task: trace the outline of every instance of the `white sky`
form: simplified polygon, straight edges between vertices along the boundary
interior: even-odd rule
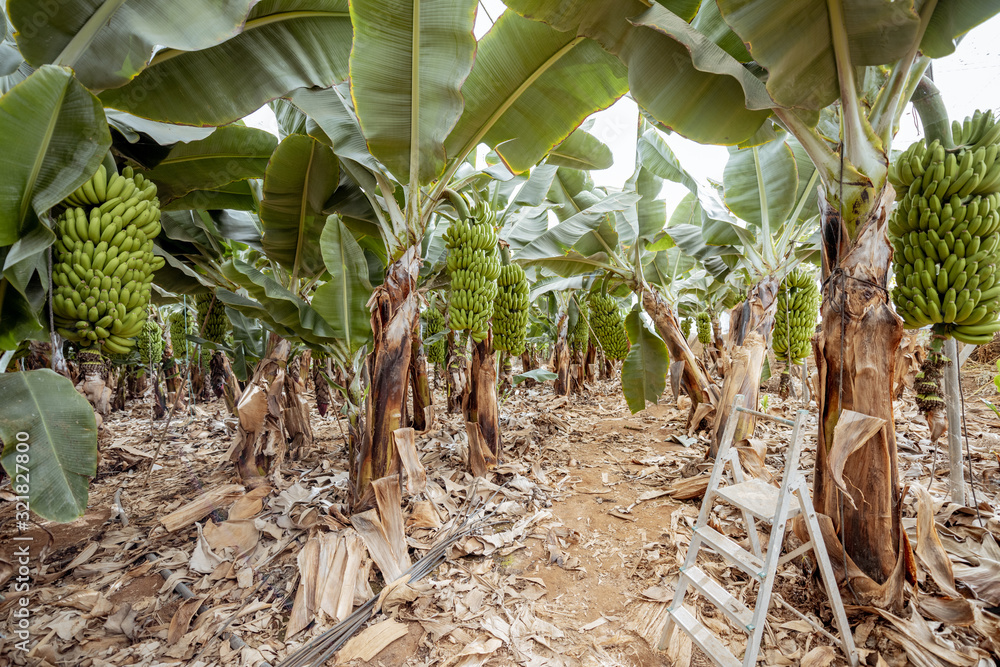
[[[978,109],[1000,111],[1000,48],[992,37],[1000,33],[1000,15],[969,32],[952,56],[933,61],[932,67],[935,83],[941,91],[950,116],[954,120],[962,120]],[[594,114],[595,124],[590,131],[612,148],[615,163],[610,169],[590,172],[598,185],[621,187],[634,170],[635,152],[635,130],[637,123],[637,107],[629,98],[622,98],[610,108]],[[696,178],[721,180],[728,153],[725,147],[698,144],[675,134],[666,136],[666,140],[681,162]],[[902,118],[899,132],[894,140],[894,146],[903,149],[923,134],[909,106]],[[478,39],[486,32],[491,24],[487,14],[495,20],[505,8],[501,0],[482,0],[475,30]],[[248,125],[262,128],[277,134],[277,124],[269,108],[265,107],[245,118]],[[687,192],[685,186],[667,182],[663,192],[668,212],[672,211]]]

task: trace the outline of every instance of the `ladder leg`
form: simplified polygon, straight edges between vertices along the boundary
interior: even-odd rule
[[[771,532],[765,556],[763,578],[760,583],[754,611],[752,627],[743,660],[744,667],[754,667],[759,653],[767,614],[770,604],[772,592],[783,542],[790,498],[786,494],[779,502],[776,516],[771,528]]]
[[[828,596],[833,612],[833,617],[841,636],[842,647],[852,667],[858,667],[859,660],[850,626],[846,616],[839,590],[815,511],[803,479],[798,484],[796,491],[800,506],[813,547],[822,579],[827,591]]]

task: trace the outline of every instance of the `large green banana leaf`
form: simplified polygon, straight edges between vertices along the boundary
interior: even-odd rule
[[[611,149],[595,136],[581,128],[575,131],[551,150],[546,157],[546,164],[583,170],[597,170],[610,168],[613,164],[613,157]]]
[[[593,273],[603,270],[608,270],[611,266],[608,255],[603,252],[585,256],[573,250],[565,254],[522,261],[525,268],[533,268],[544,269],[552,274],[563,277],[570,277]]]
[[[304,88],[292,92],[289,96],[289,101],[307,115],[306,127],[308,134],[330,145],[338,156],[355,162],[374,172],[380,170],[381,166],[368,149],[365,138],[353,109],[349,82],[343,82],[326,89]]]
[[[217,128],[213,127],[206,128],[167,124],[138,117],[124,112],[109,109],[105,111],[109,125],[120,133],[127,142],[134,143],[140,142],[145,135],[167,150],[178,142],[191,142],[204,139],[211,135]],[[156,165],[150,164],[150,168]]]
[[[244,117],[269,101],[302,87],[327,87],[347,78],[352,32],[347,0],[265,0],[254,5],[241,33],[222,43],[199,51],[165,50],[158,52],[149,65],[127,85],[101,93],[101,98],[107,106],[150,119],[189,125],[222,125]]]
[[[222,264],[222,273],[229,280],[247,290],[250,299],[222,289],[215,291],[220,300],[227,305],[251,317],[257,317],[270,324],[276,333],[286,338],[321,345],[327,344],[335,337],[332,329],[313,307],[281,285],[272,277],[264,274],[241,259],[233,258]]]
[[[14,30],[7,18],[5,13],[1,22],[0,20],[0,77],[6,77],[14,73],[20,66],[23,62],[23,58],[17,47],[14,37]]]
[[[769,0],[719,0],[719,7],[725,20],[750,48],[753,58],[768,71],[767,90],[778,105],[818,110],[834,102],[840,94],[827,0],[800,0],[793,3],[773,2]],[[843,12],[852,63],[859,66],[887,64],[899,59],[909,50],[918,34],[919,18],[910,3],[887,0],[837,0],[843,3]]]
[[[327,221],[319,242],[327,270],[332,274],[330,280],[318,287],[312,299],[312,305],[333,329],[334,337],[344,341],[353,353],[371,338],[370,313],[366,305],[371,295],[372,288],[368,280],[368,266],[362,249],[342,221],[336,216],[331,216]]]
[[[264,232],[263,243],[266,256],[282,265],[294,279],[299,277],[310,278],[323,271],[324,267],[320,246],[317,242],[328,219],[323,212],[325,204],[337,189],[340,181],[339,162],[330,147],[306,135],[297,134],[285,138],[275,151],[268,165],[263,188],[263,198],[260,205],[260,218]]]
[[[537,206],[541,205],[550,189],[557,172],[557,167],[547,163],[543,163],[531,169],[530,174],[527,180],[518,192],[513,203],[518,205]]]
[[[0,278],[0,323],[0,351],[16,349],[22,341],[38,337],[45,333],[48,328],[43,326],[38,317],[38,309],[22,294],[11,286],[7,278]],[[0,249],[0,259],[5,254],[7,249]]]
[[[351,89],[357,115],[372,154],[383,163],[400,182],[428,183],[443,174],[446,160],[444,141],[462,113],[463,103],[461,88],[472,67],[477,44],[472,33],[477,0],[351,0],[350,9],[355,32],[350,61]]]
[[[55,64],[72,67],[80,81],[87,87],[98,91],[126,84],[148,64],[156,45],[185,52],[195,51],[219,44],[238,34],[252,5],[252,0],[225,0],[207,3],[202,0],[171,0],[168,4],[158,0],[67,0],[40,3],[36,0],[9,0],[8,11],[17,31],[17,42],[24,57],[31,65]]]
[[[277,139],[267,131],[240,125],[231,125],[220,128],[204,139],[174,145],[169,154],[147,176],[157,184],[160,202],[167,203],[195,191],[213,191],[234,182],[263,177],[269,160],[277,145]],[[195,208],[215,208],[207,202]]]
[[[595,190],[594,182],[587,171],[562,167],[557,169],[546,196],[548,200],[556,205],[554,211],[558,219],[564,220],[584,210],[598,201],[601,197]]]
[[[691,192],[698,193],[698,186],[696,180],[682,165],[672,150],[657,129],[650,128],[644,132],[637,142],[637,149],[638,157],[644,167],[660,178],[681,184],[688,188]]]
[[[45,65],[0,98],[0,134],[4,143],[0,158],[0,246],[13,244],[34,225],[37,218],[79,187],[97,171],[111,143],[111,138],[100,102],[76,81],[68,69]]]
[[[199,189],[190,192],[161,206],[163,211],[186,210],[224,210],[257,211],[258,204],[249,180],[241,180],[232,182],[209,189]]]
[[[592,206],[545,231],[520,250],[515,257],[519,262],[554,257],[564,254],[565,250],[577,244],[583,237],[600,228],[608,213],[623,210],[638,201],[641,196],[632,192],[620,192],[608,196]]]
[[[31,511],[47,519],[64,522],[71,521],[83,515],[87,507],[89,477],[96,475],[97,461],[97,428],[93,409],[68,379],[48,369],[0,374],[0,394],[3,398],[3,408],[0,412],[0,439],[3,443],[2,464],[11,481],[11,490],[20,495],[28,496]]]
[[[921,52],[932,58],[940,58],[954,53],[957,39],[963,36],[970,30],[1000,12],[1000,0],[980,0],[976,2],[938,2],[931,17],[920,46]]]
[[[789,216],[795,204],[798,187],[798,173],[794,156],[791,147],[783,141],[777,140],[758,147],[739,149],[730,147],[730,156],[724,170],[723,180],[725,204],[739,218],[759,228],[763,227],[767,232],[774,233]]]
[[[629,68],[630,91],[636,101],[661,121],[684,136],[702,143],[734,145],[752,138],[770,115],[772,103],[762,82],[738,61],[719,46],[663,7],[655,5],[632,22],[646,29],[635,31],[622,55]]]
[[[623,64],[591,40],[577,36],[576,32],[561,32],[543,23],[528,20],[512,12],[505,12],[480,42],[475,64],[462,90],[466,109],[446,144],[449,157],[461,159],[482,142],[494,149],[512,172],[519,173],[534,165],[554,146],[563,141],[582,120],[594,112],[610,105],[627,91],[626,73]]]
[[[297,108],[286,98],[281,98],[270,101],[268,104],[275,116],[279,132],[279,139],[283,140],[289,136],[296,134],[308,134],[307,125],[308,118],[302,111]]]
[[[546,204],[537,206],[521,206],[516,213],[510,217],[501,232],[500,237],[509,244],[511,252],[516,254],[519,250],[530,243],[549,228],[548,211],[552,206]]]
[[[552,25],[555,29],[568,31],[594,39],[628,66],[628,82],[632,97],[667,127],[703,143],[737,144],[752,137],[768,116],[771,103],[764,87],[737,59],[686,22],[694,8],[693,3],[673,2],[649,5],[635,0],[508,0],[507,5],[520,14]],[[713,35],[728,46],[731,41],[723,30]],[[674,14],[670,9],[677,9],[682,15]]]
[[[628,407],[633,414],[645,409],[647,402],[656,404],[666,385],[666,376],[669,365],[669,354],[663,341],[645,320],[640,306],[636,304],[626,317],[625,326],[631,343],[631,347],[622,367],[621,385]]]

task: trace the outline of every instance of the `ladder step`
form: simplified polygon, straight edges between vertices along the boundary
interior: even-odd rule
[[[749,632],[751,628],[753,614],[751,610],[698,567],[693,566],[683,570],[680,575],[686,578],[703,596],[709,600],[725,613],[742,630]]]
[[[730,504],[747,511],[759,520],[771,525],[777,513],[779,489],[757,478],[753,478],[745,482],[716,489],[715,494]],[[798,513],[798,505],[789,503],[786,519],[793,517]]]
[[[696,529],[695,533],[701,537],[704,542],[725,558],[729,562],[735,565],[751,576],[760,580],[764,577],[763,564],[762,560],[741,547],[732,540],[707,525]]]
[[[676,610],[670,611],[670,616],[674,621],[685,633],[689,635],[694,643],[711,658],[714,664],[723,667],[742,667],[742,664],[716,636],[706,627],[696,619],[685,608],[681,607]]]

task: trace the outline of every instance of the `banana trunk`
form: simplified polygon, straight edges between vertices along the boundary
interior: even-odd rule
[[[902,321],[891,308],[886,287],[892,253],[886,234],[886,221],[894,193],[888,186],[874,200],[871,210],[857,220],[854,240],[839,212],[821,196],[824,283],[821,328],[814,342],[818,376],[819,434],[814,482],[813,501],[818,512],[828,515],[833,521],[848,556],[872,579],[883,583],[893,571],[901,551],[899,505],[901,498],[892,404],[894,367],[902,335]],[[847,458],[842,477],[857,506],[841,497],[828,463],[839,418],[846,409],[885,420],[885,425]],[[841,551],[835,545],[829,552]]]
[[[692,401],[691,411],[688,422],[692,422],[697,414],[699,422],[707,417],[718,401],[719,389],[709,378],[703,363],[695,356],[681,332],[679,323],[672,309],[663,296],[651,289],[644,289],[641,296],[644,309],[654,322],[657,332],[666,344],[672,361],[685,361],[681,384]]]
[[[731,415],[731,408],[737,395],[743,394],[747,405],[756,410],[758,406],[760,380],[762,368],[774,326],[779,281],[773,276],[768,276],[754,286],[746,300],[731,311],[727,350],[731,365],[724,378],[719,407],[715,413],[708,457],[714,459],[717,453],[721,436]],[[738,442],[753,435],[757,419],[752,414],[740,413],[733,441]]]
[[[480,437],[470,441],[470,449],[478,447],[478,452],[470,452],[470,464],[478,460],[482,460],[487,470],[496,466],[499,461],[501,444],[499,420],[499,409],[497,393],[497,380],[495,354],[493,350],[492,335],[487,335],[486,339],[473,345],[472,357],[469,400],[466,413],[467,422],[477,424]]]
[[[360,512],[374,506],[374,481],[399,472],[400,461],[392,433],[403,425],[402,417],[408,390],[412,350],[411,339],[418,324],[419,309],[416,291],[416,281],[419,268],[419,247],[409,247],[402,257],[387,269],[385,282],[374,293],[372,314],[373,348],[366,362],[369,372],[369,386],[366,392],[360,424],[351,447],[350,474],[353,511]]]
[[[413,396],[412,425],[417,431],[425,431],[433,424],[433,400],[428,377],[426,357],[418,323],[411,340],[410,375]]]

